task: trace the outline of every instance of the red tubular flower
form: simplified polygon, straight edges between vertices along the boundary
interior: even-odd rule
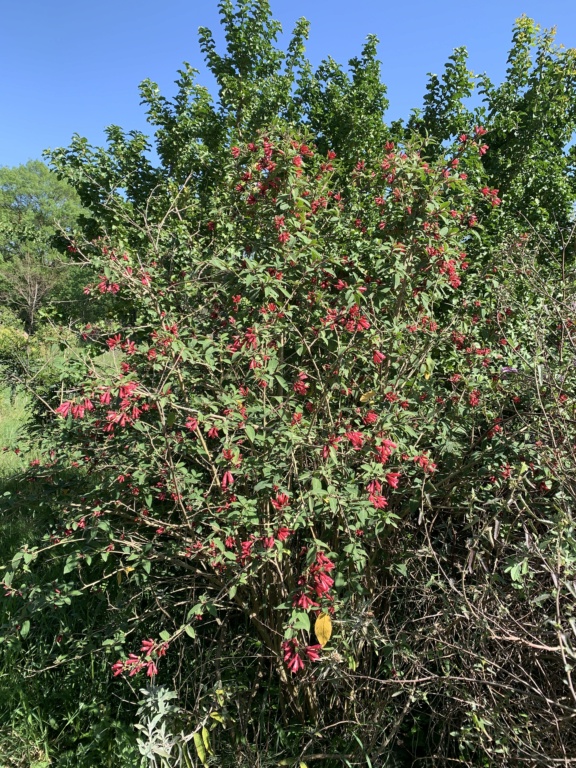
[[[383,509],[387,507],[388,503],[385,497],[380,494],[372,494],[369,496],[369,500],[373,505],[377,509]]]
[[[150,655],[155,646],[155,642],[151,639],[146,639],[148,640],[143,640],[141,646],[141,652],[147,654],[145,655]]]
[[[150,661],[147,665],[147,673],[146,673],[148,677],[151,677],[157,674],[158,670],[156,664],[152,661]]]
[[[309,596],[304,593],[300,593],[295,596],[292,603],[294,607],[298,607],[304,610],[308,610],[312,607],[318,607],[319,604],[311,599]]]
[[[295,638],[290,641],[284,641],[282,644],[282,649],[284,653],[284,660],[289,670],[294,674],[304,668],[304,663],[297,650],[298,642]]]
[[[383,440],[382,445],[376,446],[375,450],[377,455],[377,459],[380,463],[385,464],[391,456],[392,450],[397,447],[396,444],[391,441],[387,440]]]
[[[373,361],[376,365],[380,365],[386,358],[386,357],[383,353],[378,350],[375,350],[373,354]]]
[[[271,499],[271,503],[274,508],[279,511],[289,505],[290,501],[288,495],[284,493],[278,493],[275,499]]]
[[[391,472],[386,475],[386,482],[394,489],[398,488],[399,480],[402,474],[395,472]]]
[[[323,648],[319,643],[314,645],[304,647],[304,652],[310,661],[316,661],[320,659],[319,651]]]
[[[121,344],[122,339],[120,334],[116,334],[118,335],[108,338],[106,343],[110,350],[114,349]]]
[[[84,405],[80,404],[73,404],[71,408],[71,411],[73,418],[79,418],[79,419],[83,418],[85,413],[85,409]]]
[[[226,471],[223,476],[222,479],[221,484],[222,490],[225,490],[234,483],[234,478],[231,472],[230,471]]]
[[[293,389],[296,393],[301,395],[305,395],[310,385],[305,382],[308,377],[306,373],[301,372],[298,376],[298,380],[293,385]]]
[[[248,559],[249,559],[251,555],[251,551],[254,544],[254,540],[249,540],[241,542],[241,553],[239,559],[240,562],[243,563]]]
[[[339,436],[331,435],[328,440],[328,443],[323,447],[322,452],[323,459],[326,460],[330,454],[330,448],[337,450],[338,443],[343,439]]]
[[[117,661],[117,662],[112,665],[113,674],[114,678],[122,674],[124,670],[124,662],[120,660]]]
[[[349,440],[352,445],[354,450],[359,450],[363,447],[364,439],[363,434],[357,431],[351,431],[345,433],[345,437]]]
[[[335,567],[335,565],[323,552],[319,551],[316,556],[316,565],[312,567],[322,568],[327,571],[332,571]]]
[[[375,479],[374,479],[367,484],[367,491],[371,494],[378,493],[382,490],[382,486],[379,480]]]
[[[316,571],[312,576],[312,587],[318,597],[322,597],[324,595],[330,590],[334,583],[334,581],[328,574],[321,571]]]
[[[284,526],[281,526],[276,533],[276,536],[279,541],[284,542],[291,535],[292,531],[288,528]]]
[[[72,401],[64,401],[57,409],[56,407],[55,413],[64,418],[68,415],[73,404]]]
[[[468,400],[469,400],[469,406],[474,407],[478,406],[480,399],[480,394],[479,390],[475,389],[470,392]]]

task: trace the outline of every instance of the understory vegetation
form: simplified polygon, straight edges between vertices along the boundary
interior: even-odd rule
[[[0,288],[12,301],[0,317],[0,581],[0,764],[12,768],[226,766],[261,768],[566,766],[576,764],[576,542],[573,529],[576,492],[576,317],[575,202],[576,55],[525,16],[516,21],[505,82],[497,85],[468,71],[466,49],[456,49],[441,77],[431,76],[422,109],[391,125],[373,36],[346,70],[330,58],[314,71],[305,57],[308,22],[298,21],[286,52],[275,47],[280,28],[265,0],[224,0],[219,4],[228,48],[220,54],[209,30],[200,29],[200,43],[218,90],[213,98],[185,65],[171,101],[149,80],[140,89],[153,137],[111,126],[106,148],[93,148],[81,136],[45,157],[49,165],[0,175]]]

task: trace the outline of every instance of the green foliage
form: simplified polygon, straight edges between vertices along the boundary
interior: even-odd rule
[[[77,194],[72,187],[60,179],[42,162],[31,160],[28,164],[12,168],[0,168],[0,299],[25,321],[28,333],[34,331],[39,317],[50,317],[54,320],[82,316],[80,280],[86,280],[88,273],[80,268],[72,269],[69,258],[62,256],[64,245],[68,243],[73,227],[82,211]]]
[[[431,74],[424,100],[424,109],[420,111],[416,110],[411,118],[410,126],[436,138],[440,142],[450,140],[462,133],[467,133],[474,124],[476,116],[465,106],[464,102],[472,96],[474,89],[474,74],[467,69],[467,60],[468,56],[466,48],[460,47],[450,56],[441,79],[436,75]]]
[[[502,194],[506,197],[506,205],[524,218],[526,223],[548,235],[567,225],[572,218],[575,187],[572,165],[574,152],[571,146],[576,128],[576,51],[554,45],[554,30],[541,32],[531,19],[524,17],[518,20],[514,31],[513,46],[508,59],[507,80],[496,88],[485,76],[481,80],[481,91],[487,102],[487,126],[490,131],[491,152],[486,154],[485,167],[491,181],[497,180]]]
[[[45,164],[39,161],[31,161],[24,165],[12,168],[4,167],[0,168],[0,254],[3,261],[8,261],[32,253],[37,261],[54,259],[53,240],[58,231],[70,234],[80,211],[78,198],[74,190],[64,181],[58,179]]]
[[[500,219],[492,236],[502,241],[512,225],[518,232],[529,226],[549,239],[571,222],[575,197],[573,136],[576,130],[576,80],[575,51],[554,44],[555,30],[543,30],[530,19],[524,16],[516,20],[505,81],[496,87],[486,75],[476,76],[467,69],[467,51],[459,47],[450,58],[441,79],[431,74],[422,111],[415,110],[408,127],[433,136],[440,142],[451,140],[460,134],[472,134],[477,125],[487,128],[487,150],[481,157],[487,185],[498,188],[504,202],[503,211],[511,215]],[[479,95],[482,99],[483,106],[471,107]],[[477,91],[474,80],[480,82]]]

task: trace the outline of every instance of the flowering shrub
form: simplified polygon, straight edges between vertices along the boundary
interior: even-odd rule
[[[99,277],[84,288],[88,301],[107,301],[108,320],[79,330],[80,353],[65,364],[47,428],[45,462],[30,470],[30,481],[51,491],[39,505],[49,506],[55,525],[43,545],[17,554],[3,582],[14,604],[12,637],[28,635],[36,610],[64,607],[88,591],[118,612],[99,630],[118,686],[136,676],[173,679],[188,711],[200,762],[209,762],[208,721],[241,751],[264,709],[285,742],[279,748],[268,735],[263,749],[295,759],[314,750],[370,759],[382,765],[393,742],[399,760],[456,760],[473,766],[560,755],[562,712],[573,712],[569,596],[574,571],[569,508],[568,445],[558,424],[570,434],[572,392],[564,370],[571,335],[565,294],[554,317],[543,311],[545,291],[534,282],[538,255],[525,233],[494,241],[498,221],[507,234],[519,226],[501,212],[507,200],[485,175],[491,133],[477,121],[442,146],[432,139],[392,137],[364,152],[360,142],[344,149],[280,119],[251,126],[253,114],[205,153],[185,178],[159,186],[150,169],[139,168],[150,194],[109,195],[97,236],[76,239],[74,251]],[[550,653],[550,674],[541,676],[533,649]],[[560,295],[567,281],[565,263],[553,295]],[[36,575],[50,568],[49,583]]]
[[[81,508],[67,520],[65,533],[73,534],[79,565],[85,545],[126,561],[136,572],[156,562],[181,562],[185,572],[200,569],[217,592],[220,611],[229,599],[255,619],[264,647],[280,658],[280,644],[310,637],[310,617],[321,611],[337,614],[348,602],[365,593],[365,568],[404,515],[405,497],[435,473],[444,435],[430,415],[441,410],[442,422],[468,419],[468,407],[477,405],[495,359],[471,337],[463,349],[468,312],[457,292],[468,265],[465,251],[481,197],[446,157],[431,167],[414,148],[399,150],[390,142],[376,164],[359,162],[344,193],[333,186],[337,157],[322,157],[309,142],[268,134],[242,147],[233,147],[221,198],[214,200],[195,242],[168,263],[154,251],[133,253],[99,242],[85,249],[102,274],[95,294],[110,292],[142,309],[137,322],[105,337],[94,327],[85,336],[85,362],[54,411],[63,425],[61,462],[68,462],[70,445],[80,445],[86,476]],[[105,349],[121,352],[119,369],[105,375],[96,360]],[[191,615],[200,616],[215,606],[206,592]],[[116,673],[144,666],[135,656],[115,667]],[[466,366],[465,386],[455,386],[447,377]],[[306,671],[308,665],[297,655],[291,672]],[[461,142],[454,151],[463,163],[469,151]],[[337,562],[339,589],[333,586]]]

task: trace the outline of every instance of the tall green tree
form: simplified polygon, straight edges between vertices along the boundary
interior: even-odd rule
[[[0,295],[5,303],[19,313],[30,332],[36,328],[38,312],[53,300],[53,313],[61,319],[74,312],[67,312],[66,305],[73,301],[74,283],[79,284],[71,267],[71,260],[65,250],[82,210],[77,192],[65,181],[60,179],[41,161],[31,161],[26,164],[12,168],[6,167],[0,168]]]
[[[576,153],[573,143],[576,127],[576,50],[555,44],[555,29],[544,30],[531,19],[523,15],[515,23],[505,80],[497,86],[484,74],[476,76],[467,66],[468,55],[465,48],[457,48],[449,60],[441,77],[431,74],[422,110],[416,110],[408,123],[408,128],[434,137],[440,144],[454,139],[460,134],[472,134],[480,126],[487,131],[477,136],[484,178],[487,185],[498,189],[504,202],[494,234],[495,238],[529,225],[535,232],[548,237],[571,223],[576,199],[576,178],[574,172]]]

